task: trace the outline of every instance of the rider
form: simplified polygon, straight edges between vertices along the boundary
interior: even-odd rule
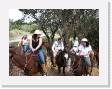
[[[22,50],[24,54],[25,53],[29,50],[29,40],[27,35],[24,35],[21,39],[18,45],[18,46],[22,46]]]
[[[84,60],[86,64],[90,67],[91,67],[90,55],[93,51],[92,52],[92,47],[91,46],[86,38],[84,38],[81,40],[81,44],[79,46],[79,55],[84,57]]]
[[[61,50],[63,51],[64,49],[64,45],[62,40],[59,36],[58,40],[53,43],[52,48],[54,60],[54,65],[55,63],[55,58],[58,52]]]
[[[78,52],[78,48],[79,44],[78,38],[77,36],[73,42],[73,46],[71,50],[71,52],[73,52],[77,53]]]
[[[35,53],[38,60],[41,65],[42,68],[44,73],[43,74],[43,75],[47,75],[46,65],[44,64],[46,64],[44,50],[43,52],[42,43],[43,43],[41,35],[42,35],[42,32],[38,30],[35,30],[34,34],[33,34],[31,39],[30,42],[30,46],[31,50]]]

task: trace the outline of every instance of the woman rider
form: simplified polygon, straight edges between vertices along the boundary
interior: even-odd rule
[[[79,47],[79,55],[84,57],[85,64],[86,63],[89,67],[90,70],[91,64],[90,55],[94,55],[94,53],[91,46],[86,38],[83,38],[81,41],[81,43]],[[90,72],[90,71],[89,70],[89,72]]]
[[[27,35],[24,35],[21,39],[18,45],[19,46],[23,47],[22,48],[22,53],[25,53],[29,51],[30,50],[29,45],[29,40]]]
[[[30,41],[30,46],[31,50],[35,53],[38,60],[41,66],[44,73],[43,75],[47,75],[47,72],[45,64],[46,62],[45,63],[45,58],[44,51],[42,47],[42,40],[41,33],[42,35],[41,31],[37,30],[36,30],[32,36],[31,40]]]

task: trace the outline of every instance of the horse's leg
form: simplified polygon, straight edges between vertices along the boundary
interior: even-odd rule
[[[99,68],[99,58],[96,58],[97,64],[97,68]]]
[[[63,73],[65,77],[65,65],[63,68]]]
[[[81,74],[83,77],[85,73],[85,69],[84,66],[85,68],[84,64],[84,60],[81,60],[81,68],[82,66],[81,70]]]
[[[80,66],[81,64],[80,69],[81,71],[80,76],[85,76],[85,69],[84,60],[80,59],[81,61],[80,62]]]
[[[85,65],[85,71],[86,69],[85,73],[86,77],[89,73],[89,66],[87,65]]]
[[[85,75],[87,76],[88,74],[90,77],[92,70],[92,66],[90,66],[86,64],[85,63],[86,73]]]
[[[37,66],[39,71],[42,76],[44,75],[44,73],[41,65],[39,63],[38,66]]]
[[[88,70],[87,69],[87,64],[85,60],[83,60],[83,68],[82,66],[83,70],[83,75],[86,76],[87,76],[88,72],[87,74]]]
[[[51,56],[50,54],[51,60],[52,67],[53,66],[55,66],[55,57],[54,57],[52,52],[50,52]]]
[[[56,67],[56,60],[55,62],[56,58],[55,57],[51,57],[51,62],[53,67]]]
[[[88,70],[90,70],[89,73],[89,75],[92,75],[92,70],[94,65],[94,61],[95,60],[91,59],[91,66],[88,66]]]
[[[85,65],[86,69],[86,75],[89,75],[87,74],[91,75],[93,63],[91,59],[90,60],[90,64],[87,64]]]
[[[62,67],[58,66],[58,74],[62,73],[61,72],[61,68]]]
[[[51,59],[51,64],[53,67],[54,63],[53,62],[54,58],[50,56],[51,57],[50,61]]]

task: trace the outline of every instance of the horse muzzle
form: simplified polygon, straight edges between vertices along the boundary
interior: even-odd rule
[[[68,54],[66,52],[64,56],[67,60],[68,58]]]

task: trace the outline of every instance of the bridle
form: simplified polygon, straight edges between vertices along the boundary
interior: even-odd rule
[[[29,63],[32,58],[32,56],[35,56],[34,53],[28,53],[30,54],[25,54],[25,64],[23,70],[27,70],[26,69]],[[30,55],[29,60],[28,59],[28,55]],[[32,70],[31,66],[30,69],[31,70]]]

